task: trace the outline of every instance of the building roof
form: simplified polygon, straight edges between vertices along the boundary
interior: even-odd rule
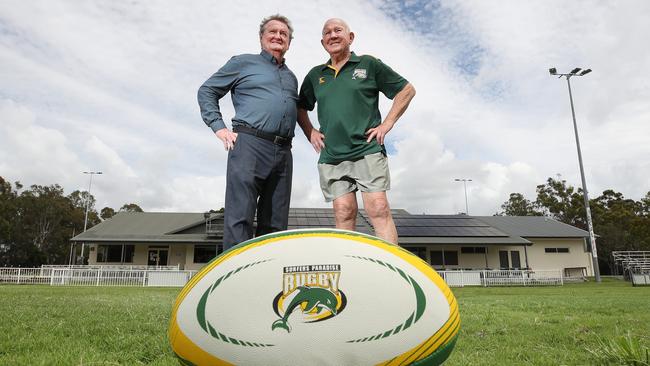
[[[413,215],[404,210],[398,209],[392,211],[401,244],[438,244],[529,245],[533,244],[525,238],[567,238],[588,237],[588,232],[545,217],[472,216],[460,215]],[[211,214],[210,220],[216,230],[212,235],[206,235],[206,221],[204,213],[165,213],[161,212],[129,213],[122,212],[71,239],[76,242],[133,243],[150,243],[154,242],[167,243],[220,243],[223,218],[223,214]],[[288,229],[321,228],[334,228],[335,224],[332,208],[291,208]],[[374,235],[374,230],[364,210],[358,211],[356,231]]]
[[[152,212],[141,213],[133,212],[121,212],[71,239],[77,242],[193,242],[211,242],[220,243],[221,239],[206,239],[205,230],[187,233],[182,229],[190,229],[205,224],[204,213],[186,213]]]
[[[481,216],[475,218],[508,233],[527,238],[581,238],[588,237],[589,233],[586,231],[550,218],[541,216]]]

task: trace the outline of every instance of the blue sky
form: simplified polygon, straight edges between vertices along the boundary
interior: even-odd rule
[[[552,1],[377,1],[195,1],[189,5],[171,1],[56,1],[0,2],[0,177],[26,184],[60,184],[68,190],[86,189],[88,181],[83,171],[100,170],[105,173],[92,182],[98,208],[136,202],[149,211],[201,211],[223,206],[226,153],[201,120],[196,102],[196,88],[233,54],[259,52],[257,28],[262,17],[281,11],[294,23],[295,37],[286,58],[300,81],[311,67],[328,59],[319,42],[321,25],[329,16],[346,18],[356,36],[353,51],[377,56],[411,81],[419,93],[388,138],[393,185],[389,197],[393,207],[420,212],[447,214],[465,211],[462,185],[453,178],[472,178],[468,188],[470,214],[491,215],[515,191],[534,199],[534,187],[559,173],[572,186],[580,184],[566,83],[548,75],[547,68],[591,67],[595,72],[572,81],[589,190],[594,197],[608,187],[622,192],[626,197],[638,199],[650,190],[650,105],[650,84],[645,72],[650,64],[645,35],[650,33],[648,2]],[[326,207],[317,184],[316,156],[298,130],[294,148],[293,207]],[[227,119],[234,115],[228,96],[222,102]],[[381,110],[386,114],[391,102],[382,99]]]

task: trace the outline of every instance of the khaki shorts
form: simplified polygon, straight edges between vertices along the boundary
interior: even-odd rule
[[[361,159],[354,161],[346,161],[336,164],[331,164],[319,163],[318,168],[321,188],[326,201],[330,202],[339,197],[348,193],[360,190],[363,192],[380,192],[390,190],[390,174],[388,166],[387,157],[381,152],[373,154],[367,155]]]

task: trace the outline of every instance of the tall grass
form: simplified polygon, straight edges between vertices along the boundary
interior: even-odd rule
[[[631,335],[629,331],[624,335],[620,335],[610,338],[599,337],[597,348],[586,347],[587,352],[594,356],[594,363],[600,365],[614,365],[637,366],[650,366],[650,348],[640,343],[640,337]]]

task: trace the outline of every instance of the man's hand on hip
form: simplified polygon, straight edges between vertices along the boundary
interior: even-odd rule
[[[370,129],[366,131],[367,139],[367,143],[371,142],[373,138],[376,138],[378,143],[383,146],[385,137],[392,128],[394,124],[387,122],[383,122],[378,126]]]
[[[238,134],[231,131],[227,128],[223,128],[215,132],[216,135],[222,142],[226,151],[231,150],[235,147],[234,146]]]
[[[309,139],[311,144],[315,150],[316,152],[320,153],[321,149],[325,146],[324,141],[324,134],[323,134],[318,130],[314,128],[313,128],[310,134],[310,138]]]

